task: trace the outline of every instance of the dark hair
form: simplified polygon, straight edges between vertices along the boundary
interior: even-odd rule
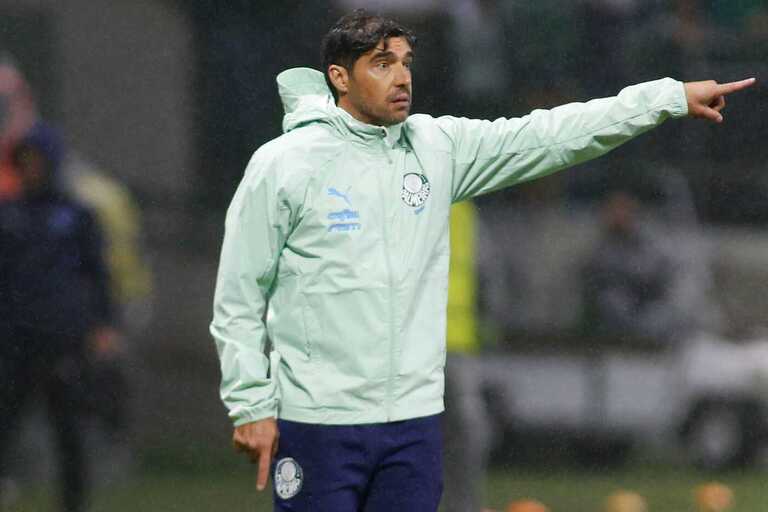
[[[399,23],[391,19],[369,14],[364,9],[358,9],[339,19],[324,37],[322,41],[322,66],[326,81],[334,96],[337,100],[337,91],[329,79],[328,68],[331,64],[339,65],[351,71],[358,58],[375,47],[382,39],[386,42],[390,37],[403,37],[413,49],[416,44],[416,37],[410,30]]]

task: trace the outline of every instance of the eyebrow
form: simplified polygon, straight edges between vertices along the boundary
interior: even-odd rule
[[[386,50],[383,48],[377,47],[373,49],[379,52],[372,55],[371,60],[383,58],[390,58],[395,57],[395,53],[390,50]],[[413,59],[413,51],[408,51],[403,58],[408,58]]]

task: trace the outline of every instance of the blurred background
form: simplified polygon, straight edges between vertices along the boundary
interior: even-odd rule
[[[531,489],[556,510],[597,510],[598,497],[617,485],[659,489],[649,478],[683,474],[674,493],[680,508],[659,504],[651,510],[688,510],[687,487],[711,472],[750,467],[727,475],[746,504],[759,502],[768,435],[768,173],[766,58],[768,50],[768,5],[762,0],[540,0],[535,2],[479,0],[196,1],[160,0],[111,1],[0,0],[0,66],[17,72],[0,76],[4,135],[11,144],[39,117],[61,132],[68,157],[63,179],[96,213],[108,242],[107,253],[119,315],[120,357],[115,400],[125,403],[118,437],[93,422],[87,430],[96,486],[93,510],[225,510],[226,505],[266,511],[268,502],[253,491],[254,470],[230,452],[231,427],[218,397],[218,361],[208,327],[225,210],[254,149],[280,134],[282,110],[274,80],[276,73],[293,66],[319,67],[319,40],[338,16],[358,6],[393,16],[417,32],[418,42],[414,71],[414,112],[488,118],[521,116],[535,109],[615,94],[625,85],[667,76],[686,81],[714,78],[722,82],[757,76],[758,86],[730,98],[722,127],[686,119],[669,123],[599,160],[553,176],[478,199],[476,232],[479,330],[487,377],[481,393],[491,416],[493,468],[488,502],[495,506]],[[34,401],[18,434],[4,496],[8,510],[53,510],[55,463],[49,441],[54,424]],[[612,243],[615,230],[637,230],[644,257],[630,263]],[[592,483],[582,498],[546,479]],[[629,460],[638,473],[615,473],[616,464]],[[571,464],[585,464],[595,471],[586,475]]]

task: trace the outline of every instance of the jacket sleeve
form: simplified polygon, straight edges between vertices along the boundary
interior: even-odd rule
[[[452,142],[453,151],[452,200],[456,202],[518,183],[538,178],[599,156],[672,117],[681,117],[687,114],[687,102],[682,82],[667,78],[627,87],[614,97],[597,99],[584,103],[571,103],[548,110],[536,110],[521,118],[501,118],[493,121],[448,117],[437,118],[438,125]]]
[[[213,318],[210,329],[218,350],[222,375],[220,395],[236,426],[277,415],[278,401],[275,382],[270,372],[269,358],[265,354],[266,335],[265,318],[268,298],[276,277],[278,258],[290,231],[291,213],[287,200],[282,199],[275,183],[275,173],[270,171],[270,165],[257,153],[250,163],[227,212],[225,231],[215,292]]]

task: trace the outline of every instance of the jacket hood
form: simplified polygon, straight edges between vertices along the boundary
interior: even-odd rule
[[[322,123],[331,125],[346,138],[361,140],[386,139],[390,146],[400,139],[402,123],[387,127],[371,125],[358,121],[343,109],[337,107],[323,75],[320,71],[309,68],[293,68],[282,72],[277,77],[278,88],[285,112],[282,129],[286,133],[302,126],[317,123]]]

